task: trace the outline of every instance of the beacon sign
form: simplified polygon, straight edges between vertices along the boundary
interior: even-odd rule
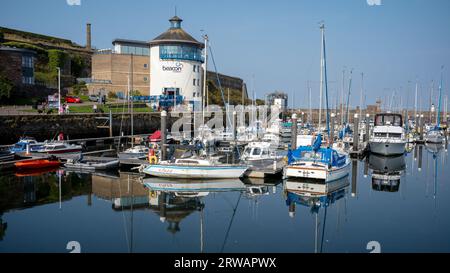
[[[179,73],[182,72],[183,66],[183,64],[179,62],[177,62],[172,65],[166,65],[168,66],[164,65],[162,66],[162,70],[166,72],[167,71],[171,71],[175,73]]]

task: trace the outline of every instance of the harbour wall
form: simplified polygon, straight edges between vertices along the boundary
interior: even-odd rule
[[[8,115],[0,116],[0,145],[7,145],[17,142],[20,137],[25,136],[35,137],[39,141],[49,140],[55,138],[59,133],[63,132],[66,138],[73,139],[104,137],[109,136],[109,128],[98,128],[98,126],[109,126],[108,121],[104,119],[98,119],[98,117],[108,117],[110,114],[68,114],[66,115]],[[133,120],[134,134],[149,134],[160,129],[160,113],[135,113]],[[131,114],[121,114],[113,114],[113,136],[119,136],[121,131],[126,135],[131,135]],[[167,123],[170,127],[173,121],[170,117]]]

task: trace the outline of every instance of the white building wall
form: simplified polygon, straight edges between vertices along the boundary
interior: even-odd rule
[[[150,50],[150,96],[162,95],[165,88],[180,88],[180,93],[184,98],[186,100],[201,100],[202,84],[202,63],[200,62],[181,60],[160,60],[159,55],[160,51],[158,46],[153,46]],[[194,66],[196,66],[195,73],[194,70]],[[194,83],[194,78],[195,80],[195,86]]]

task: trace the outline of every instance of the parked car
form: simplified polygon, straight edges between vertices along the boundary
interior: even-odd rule
[[[73,96],[67,96],[65,100],[66,100],[66,103],[82,103],[82,101],[79,97]]]
[[[89,95],[89,101],[94,102],[98,102],[99,100],[99,96],[97,95]]]

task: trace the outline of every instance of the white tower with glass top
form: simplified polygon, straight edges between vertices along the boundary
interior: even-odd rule
[[[204,45],[195,39],[181,28],[182,19],[176,16],[170,19],[171,26],[168,30],[149,42],[150,46],[150,96],[169,95],[175,94],[183,96],[185,101],[200,101],[202,93],[202,77],[203,73],[202,65],[203,61],[202,52]]]

